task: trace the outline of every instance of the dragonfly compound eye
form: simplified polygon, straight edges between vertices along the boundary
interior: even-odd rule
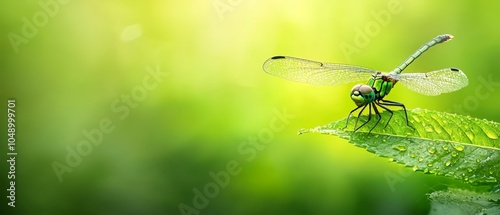
[[[366,85],[357,85],[353,87],[351,91],[351,98],[358,107],[361,106],[365,105],[374,101],[375,97],[375,94],[373,90],[370,86]]]

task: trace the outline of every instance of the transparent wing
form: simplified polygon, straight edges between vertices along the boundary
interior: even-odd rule
[[[390,73],[389,76],[398,80],[401,84],[414,91],[426,95],[435,96],[442,93],[446,93],[458,90],[468,85],[468,79],[466,75],[460,70],[455,68],[447,68],[426,73],[416,73],[398,74],[394,74]]]
[[[316,85],[335,85],[356,82],[365,82],[370,78],[372,74],[376,73],[377,71],[361,67],[349,65],[324,63],[308,60],[284,56],[276,56],[267,60],[263,65],[264,71],[268,73],[288,80]]]

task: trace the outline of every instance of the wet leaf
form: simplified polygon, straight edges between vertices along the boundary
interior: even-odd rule
[[[376,125],[377,117],[373,117],[367,124],[357,131],[353,132],[354,125],[357,118],[352,116],[349,121],[349,125],[345,128],[346,119],[335,121],[323,126],[310,129],[301,129],[298,133],[317,133],[333,135],[346,139],[353,144],[379,156],[388,157],[395,162],[401,163],[416,171],[456,178],[475,185],[482,184],[498,184],[500,180],[500,123],[454,114],[421,109],[414,109],[407,112],[411,127],[407,125],[404,111],[395,111],[390,123],[384,128],[390,116],[390,112],[383,112],[380,122]],[[360,116],[358,126],[367,120],[368,116]],[[375,125],[375,129],[369,132]]]
[[[478,193],[470,191],[457,189],[448,189],[450,190],[436,191],[429,195],[429,199],[431,200],[431,208],[430,215],[453,214],[457,215],[464,214],[500,214],[500,193]]]

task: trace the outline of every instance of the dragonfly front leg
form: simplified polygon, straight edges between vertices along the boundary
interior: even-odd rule
[[[357,128],[356,129],[357,121],[358,121],[360,116],[365,108],[362,109],[358,115],[357,118],[354,128],[355,128],[354,131],[355,132],[366,124],[371,120],[372,112],[372,104],[370,103],[368,104],[369,110],[369,112],[367,121],[362,124],[362,125]],[[366,106],[367,105],[363,106],[366,107]]]
[[[347,128],[349,119],[353,112],[359,109],[359,108],[363,108],[360,112],[363,112],[364,108],[365,109],[366,105],[362,106],[359,106],[351,111],[350,112],[348,115],[347,119],[346,120],[346,124],[344,128],[343,129]],[[356,119],[356,123],[357,125],[357,121]],[[359,119],[359,114],[358,117]]]

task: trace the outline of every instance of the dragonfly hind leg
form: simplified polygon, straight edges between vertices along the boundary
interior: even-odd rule
[[[407,126],[413,129],[415,129],[414,127],[409,124],[408,116],[407,115],[407,111],[405,105],[401,103],[388,100],[381,100],[375,103],[377,104],[377,105],[383,108],[391,113],[391,116],[386,124],[386,126],[385,126],[386,128],[393,115],[393,111],[390,110],[386,107],[383,106],[393,106],[400,107],[404,110],[406,122]],[[382,103],[379,102],[382,101]]]

